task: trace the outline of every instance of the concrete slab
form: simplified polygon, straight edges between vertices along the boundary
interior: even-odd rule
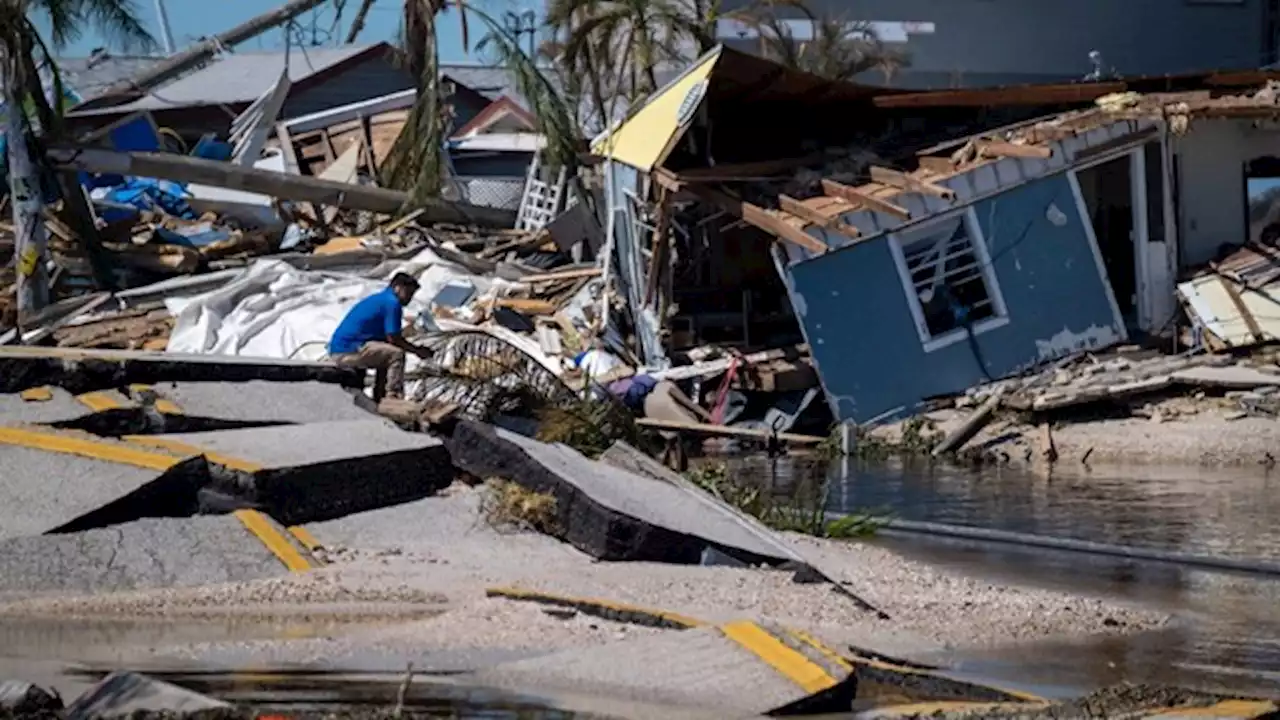
[[[831,572],[823,568],[820,560],[806,555],[776,532],[745,512],[704,491],[682,476],[665,467],[661,463],[622,441],[616,441],[600,458],[600,462],[622,470],[668,484],[678,488],[685,493],[692,504],[705,508],[707,513],[720,516],[754,536],[761,545],[772,549],[771,554],[787,559],[790,566],[797,571],[797,578],[819,579],[863,609],[876,614],[883,619],[889,619],[888,615],[851,591],[833,577]]]
[[[275,426],[212,432],[133,437],[129,440],[179,452],[203,453],[214,465],[211,484],[202,491],[205,511],[225,511],[235,507],[257,507],[288,526],[314,522],[423,498],[449,485],[455,473],[443,442],[428,435],[407,432],[382,419],[368,419]]]
[[[48,385],[60,387],[76,394],[96,390],[124,387],[130,384],[187,381],[243,382],[253,380],[271,380],[281,382],[318,381],[362,388],[365,373],[339,368],[330,364],[283,359],[138,351],[106,350],[28,346],[0,346],[0,393],[17,393],[30,388]]]
[[[164,383],[154,388],[159,395],[173,402],[184,415],[231,420],[302,423],[329,421],[372,419],[373,415],[356,405],[352,393],[341,386],[313,381],[291,383],[251,381],[243,383],[209,382],[188,382]]]
[[[143,713],[149,712],[179,715],[211,710],[229,710],[233,707],[228,703],[164,682],[129,672],[119,672],[111,674],[68,706],[64,716],[68,720],[98,720],[129,716],[136,712]]]
[[[698,563],[709,547],[749,563],[794,561],[796,557],[735,515],[714,511],[714,506],[692,501],[689,492],[680,486],[590,460],[567,446],[547,444],[504,430],[468,421],[459,423],[450,441],[450,452],[456,465],[477,477],[504,477],[536,491],[555,493],[560,514],[560,526],[567,529],[567,540],[584,552],[601,559]]]
[[[281,575],[289,571],[279,558],[235,516],[145,519],[119,525],[76,533],[0,539],[0,593],[31,593],[58,592],[89,593],[188,586],[254,580]]]
[[[849,710],[856,686],[851,676],[836,679],[776,641],[757,625],[745,623],[721,628],[702,628],[645,636],[594,648],[573,650],[500,665],[477,672],[473,677],[482,684],[506,687],[536,687],[552,691],[580,692],[708,709],[737,714],[760,714],[804,704],[809,712]]]
[[[107,452],[116,446],[109,443],[78,439],[68,435],[0,427],[0,539],[79,529],[126,521],[148,515],[180,515],[194,512],[198,490],[204,476],[205,461],[157,454],[147,454],[137,459],[155,461],[150,467],[121,462]],[[44,439],[56,443],[65,441],[62,448],[85,450],[85,454],[55,451],[14,443]],[[88,455],[93,451],[103,451],[97,458]]]

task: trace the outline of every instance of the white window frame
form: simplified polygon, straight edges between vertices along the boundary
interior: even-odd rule
[[[961,327],[936,336],[931,335],[905,257],[904,247],[926,239],[930,234],[930,229],[939,227],[960,216],[981,269],[983,280],[992,304],[993,316],[974,323],[971,327],[975,336],[1003,327],[1010,322],[1005,302],[975,210],[971,207],[944,214],[889,235],[889,244],[900,281],[924,351],[931,353],[967,339],[969,330]]]

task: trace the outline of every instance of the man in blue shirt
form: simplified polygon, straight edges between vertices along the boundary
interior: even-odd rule
[[[407,305],[419,287],[417,280],[406,273],[396,273],[387,288],[358,302],[347,314],[332,335],[329,345],[329,354],[332,361],[339,366],[377,371],[373,398],[379,402],[383,397],[402,400],[404,392],[404,377],[406,353],[412,353],[425,360],[431,356],[431,351],[409,343],[402,335],[403,306]]]

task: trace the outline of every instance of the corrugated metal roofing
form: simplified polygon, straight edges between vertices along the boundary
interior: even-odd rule
[[[95,57],[80,57],[58,58],[57,63],[64,84],[80,96],[87,99],[98,94],[115,83],[132,78],[165,59],[154,56],[123,56],[102,55]]]
[[[140,99],[118,106],[96,109],[72,114],[115,114],[140,110],[152,111],[212,105],[248,103],[258,98],[274,84],[285,65],[285,52],[235,52],[221,55],[204,67],[163,85]],[[303,47],[295,48],[287,57],[291,83],[297,84],[340,63],[385,47],[385,44],[331,48]]]

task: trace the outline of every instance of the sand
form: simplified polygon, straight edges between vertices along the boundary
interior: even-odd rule
[[[418,666],[473,666],[500,658],[603,643],[641,633],[674,632],[612,622],[575,613],[549,612],[538,605],[484,596],[486,588],[503,586],[606,599],[670,611],[714,622],[745,618],[772,620],[814,632],[833,642],[851,644],[899,657],[923,657],[939,652],[1041,640],[1150,630],[1168,623],[1168,615],[1099,598],[985,581],[923,564],[871,544],[788,536],[788,541],[815,558],[848,588],[891,615],[888,621],[876,618],[827,585],[794,583],[791,573],[765,569],[598,562],[551,538],[529,533],[494,531],[480,516],[478,490],[468,490],[319,524],[311,530],[328,549],[329,567],[285,578],[201,588],[82,597],[33,598],[0,605],[0,621],[17,616],[66,617],[157,617],[197,622],[221,614],[349,613],[361,622],[326,626],[323,636],[288,639],[274,636],[207,642],[152,642],[119,656],[135,661],[170,659],[223,663],[355,663],[393,668],[411,660]],[[383,623],[370,605],[386,608]]]

